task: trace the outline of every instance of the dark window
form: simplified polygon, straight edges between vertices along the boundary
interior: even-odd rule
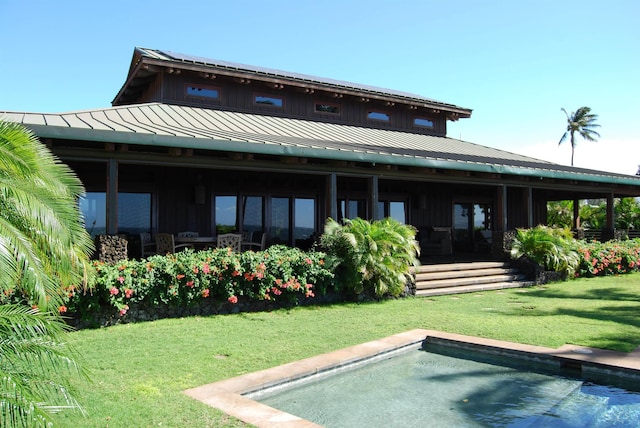
[[[367,119],[379,121],[389,122],[390,121],[390,117],[387,113],[379,111],[369,111],[367,115]]]
[[[315,106],[315,112],[319,113],[340,114],[340,106],[335,104],[321,103],[316,103]]]
[[[289,244],[289,235],[291,224],[289,214],[290,199],[286,197],[273,197],[271,201],[271,237],[274,243]]]
[[[429,128],[433,128],[434,124],[432,120],[427,119],[423,118],[414,118],[414,126],[418,127]]]
[[[191,97],[195,97],[204,98],[212,100],[219,100],[219,89],[213,87],[209,87],[194,85],[186,85],[186,95]]]
[[[295,198],[294,203],[294,240],[303,240],[311,237],[315,230],[315,200],[310,198]]]
[[[263,197],[259,196],[248,196],[243,198],[243,231],[250,232],[252,233],[254,238],[263,232]]]
[[[284,105],[284,98],[282,97],[267,95],[254,95],[254,103],[258,105],[268,106],[282,108]]]

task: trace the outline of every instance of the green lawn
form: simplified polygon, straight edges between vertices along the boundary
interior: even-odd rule
[[[57,426],[69,427],[232,427],[245,425],[181,394],[182,390],[416,328],[432,329],[557,348],[566,343],[624,351],[631,351],[640,345],[640,273],[617,277],[585,279],[539,287],[428,298],[409,298],[376,303],[305,307],[269,312],[165,320],[75,332],[71,334],[72,342],[84,358],[84,364],[91,372],[92,382],[77,381],[78,394],[88,413],[86,418],[72,412],[56,416]]]

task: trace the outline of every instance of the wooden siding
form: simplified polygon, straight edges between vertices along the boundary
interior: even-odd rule
[[[161,102],[205,108],[221,109],[314,120],[319,121],[407,131],[429,135],[446,136],[446,119],[442,113],[434,113],[430,110],[423,109],[411,110],[404,106],[388,106],[383,103],[372,100],[364,102],[355,97],[336,98],[326,92],[320,91],[306,94],[295,88],[272,89],[263,82],[239,83],[231,79],[220,77],[214,80],[201,78],[197,75],[186,72],[179,75],[160,74],[158,79],[143,94],[137,102]],[[190,84],[220,88],[219,100],[198,99],[186,96],[185,87]],[[283,97],[285,101],[283,108],[254,105],[255,94]],[[340,114],[319,113],[314,110],[316,103],[340,105]],[[390,116],[389,122],[367,119],[367,114],[371,110],[387,112]],[[415,117],[425,118],[433,121],[434,125],[432,129],[414,126]]]

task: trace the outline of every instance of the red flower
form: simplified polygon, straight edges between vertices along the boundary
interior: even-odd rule
[[[60,314],[67,312],[68,308],[65,306],[63,305],[59,307],[59,313],[62,313]]]
[[[110,294],[113,295],[118,295],[119,293],[119,289],[115,287],[112,287],[110,290]]]
[[[228,298],[228,302],[232,304],[236,304],[238,301],[238,300],[237,296],[233,295]]]
[[[234,270],[234,272],[232,274],[233,277],[238,276],[242,275],[241,274],[238,270]]]
[[[187,281],[186,286],[190,287],[194,287],[194,281]]]
[[[178,274],[177,273],[176,278],[179,280],[184,278],[186,276],[183,274]]]
[[[134,293],[132,289],[126,288],[125,291],[125,297],[130,299],[133,294]]]

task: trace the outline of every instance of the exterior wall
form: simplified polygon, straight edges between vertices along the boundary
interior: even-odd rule
[[[212,80],[202,78],[195,74],[185,72],[178,75],[160,74],[158,78],[140,98],[138,102],[164,102],[198,107],[229,110],[298,118],[387,129],[395,129],[430,135],[446,136],[446,119],[443,114],[424,110],[411,110],[403,106],[388,106],[371,98],[368,102],[359,101],[356,97],[345,96],[339,99],[324,91],[316,91],[307,94],[296,88],[285,87],[281,89],[274,89],[261,82],[253,82],[249,84],[241,84],[222,76]],[[190,84],[219,89],[219,101],[186,96],[185,87]],[[269,96],[284,97],[285,101],[282,109],[254,104],[254,98],[256,94]],[[315,106],[318,103],[340,106],[340,114],[315,112]],[[367,119],[367,113],[372,110],[389,113],[390,122]],[[433,128],[414,126],[416,116],[433,121]]]

